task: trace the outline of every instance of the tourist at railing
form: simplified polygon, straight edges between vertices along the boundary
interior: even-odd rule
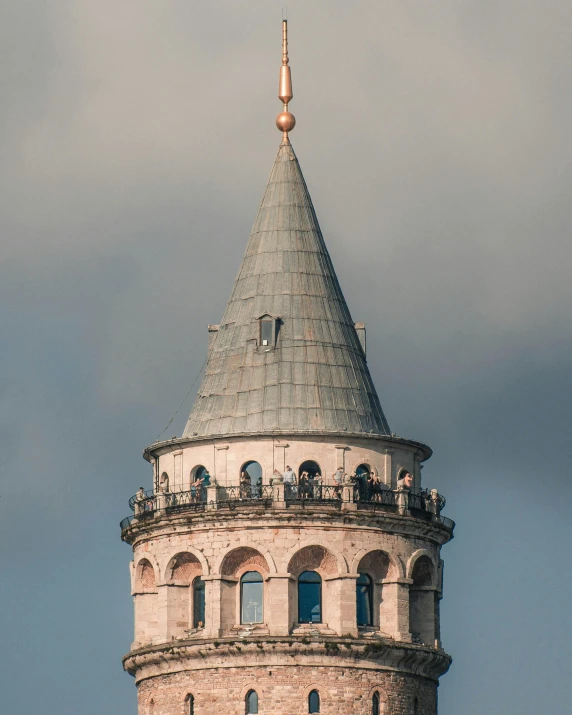
[[[381,501],[382,482],[379,476],[372,471],[368,475],[366,485],[367,483],[366,497],[371,501]]]
[[[296,482],[296,474],[288,464],[285,471],[282,476],[285,486],[285,491],[286,497],[295,496],[297,491]]]
[[[322,497],[322,478],[319,472],[314,475],[313,480],[311,480],[311,494],[313,499],[320,500]]]
[[[413,486],[413,478],[411,474],[407,471],[405,471],[397,482],[397,486],[398,490],[409,489]]]
[[[137,516],[145,510],[145,492],[143,487],[141,486],[138,491],[135,497],[135,507],[134,511]]]
[[[344,477],[343,467],[338,467],[336,471],[333,475],[333,479],[336,490],[336,494],[339,494],[341,498],[341,489]]]
[[[192,482],[190,490],[191,492],[191,501],[195,502],[199,500],[201,493],[201,488],[205,481],[205,477],[203,476],[201,477],[197,477],[194,482]]]
[[[310,494],[310,490],[309,477],[308,472],[304,471],[300,474],[299,485],[299,494],[302,499],[307,499]]]
[[[251,492],[251,479],[249,475],[244,471],[242,471],[240,479],[240,487],[239,491],[240,499],[249,499]]]

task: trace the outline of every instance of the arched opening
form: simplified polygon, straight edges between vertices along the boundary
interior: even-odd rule
[[[380,697],[378,692],[375,692],[372,698],[372,715],[380,715]]]
[[[298,493],[300,497],[304,499],[313,498],[320,499],[321,471],[319,466],[315,461],[307,460],[301,464],[299,468],[298,485]]]
[[[138,565],[138,579],[140,588],[147,591],[155,589],[156,585],[156,581],[154,569],[150,562],[146,559],[142,559]]]
[[[194,601],[193,586],[197,578],[202,577],[202,565],[196,556],[188,552],[182,552],[173,556],[169,562],[165,574],[165,579],[168,584],[177,587],[166,589],[167,629],[168,637],[178,637],[193,626],[193,605]]]
[[[246,715],[257,715],[259,711],[258,708],[258,696],[255,690],[250,690],[247,694],[245,700],[245,711]]]
[[[260,573],[256,571],[249,571],[244,573],[240,580],[241,588],[241,624],[263,623],[263,579]]]
[[[414,565],[411,577],[413,582],[409,589],[409,604],[410,632],[414,642],[434,646],[436,627],[436,601],[437,595],[434,589],[434,568],[431,560],[428,556],[424,555],[418,558]]]
[[[312,714],[316,713],[320,713],[320,698],[318,690],[313,690],[309,693],[308,700],[308,713]]]
[[[190,478],[191,488],[194,484],[196,487],[198,482],[201,482],[200,486],[209,486],[210,480],[210,475],[208,471],[205,466],[201,465],[196,465],[191,471]]]
[[[205,583],[200,576],[193,580],[193,628],[203,628],[205,624]]]
[[[413,715],[419,715],[419,699],[416,697],[414,700]]]
[[[186,707],[185,711],[186,715],[194,715],[194,697],[192,694],[188,694],[186,698]]]
[[[367,492],[368,483],[367,482],[369,475],[371,471],[370,465],[363,463],[357,467],[355,471],[356,479],[356,484],[360,500],[364,500],[366,496]]]
[[[320,467],[316,462],[311,460],[307,460],[302,463],[299,468],[299,472],[298,476],[300,477],[303,472],[307,472],[310,479],[314,479],[317,475],[321,476],[321,471]]]
[[[298,623],[322,623],[322,580],[320,575],[315,571],[305,571],[298,577]]]
[[[258,462],[251,460],[241,466],[240,481],[240,495],[242,499],[255,498],[260,495],[262,483],[262,467]]]
[[[360,573],[356,583],[356,613],[358,626],[373,626],[373,580],[367,573]]]

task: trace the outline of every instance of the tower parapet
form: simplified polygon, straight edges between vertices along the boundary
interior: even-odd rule
[[[440,642],[439,605],[442,593],[441,546],[452,538],[454,523],[441,514],[446,500],[434,490],[423,489],[420,465],[432,455],[429,446],[391,434],[365,360],[365,326],[353,322],[333,268],[298,161],[286,131],[221,324],[209,327],[209,354],[203,380],[182,437],[153,444],[143,454],[153,467],[153,489],[139,492],[129,501],[134,513],[122,521],[122,538],[133,546],[132,586],[135,608],[135,637],[123,666],[137,679],[140,715],[177,715],[346,713],[350,715],[436,715],[438,679],[451,663]],[[280,92],[286,113],[292,96],[285,24]]]

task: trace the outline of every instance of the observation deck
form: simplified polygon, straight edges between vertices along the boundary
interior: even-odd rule
[[[257,512],[262,509],[289,513],[318,512],[368,515],[372,517],[393,515],[434,525],[446,532],[445,542],[453,538],[455,522],[441,514],[446,502],[445,498],[434,490],[402,489],[393,490],[386,488],[372,490],[352,483],[339,486],[325,485],[310,485],[304,488],[283,483],[270,485],[198,487],[187,491],[149,491],[135,495],[128,501],[133,514],[120,521],[123,541],[131,542],[135,532],[167,517],[174,516],[190,517],[209,514],[219,517]]]

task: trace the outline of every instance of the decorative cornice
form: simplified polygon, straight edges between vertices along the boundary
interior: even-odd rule
[[[390,671],[426,678],[436,682],[449,668],[452,661],[451,657],[443,651],[428,647],[378,638],[358,639],[321,635],[310,638],[292,637],[251,636],[248,640],[228,637],[211,640],[204,639],[182,640],[140,648],[126,655],[123,660],[124,669],[136,678],[137,682],[150,678],[186,671],[193,671],[217,668],[264,667],[292,664],[292,656],[296,655],[296,664],[317,667],[358,667],[363,670]],[[323,658],[322,662],[318,664],[317,658]]]

